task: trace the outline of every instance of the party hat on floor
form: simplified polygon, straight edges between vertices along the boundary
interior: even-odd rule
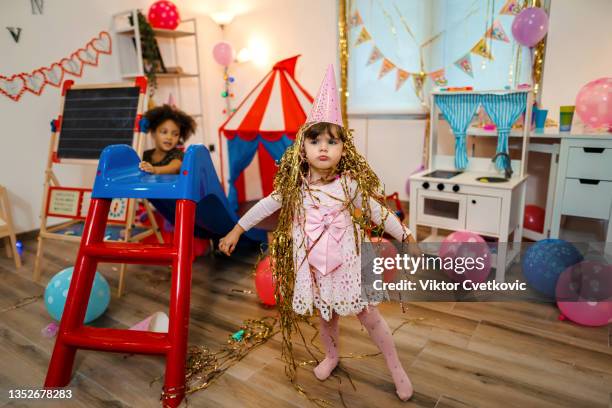
[[[163,312],[156,312],[138,323],[137,323],[128,329],[130,330],[147,331],[164,333],[168,333],[169,320],[167,315]]]
[[[334,69],[332,64],[330,64],[317,94],[311,111],[306,120],[306,123],[326,122],[335,124],[339,126],[343,126],[342,116],[339,101],[339,97],[336,84]]]

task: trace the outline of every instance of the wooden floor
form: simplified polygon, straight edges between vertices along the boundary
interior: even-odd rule
[[[609,328],[587,328],[557,320],[558,310],[551,305],[516,303],[430,303],[408,303],[404,314],[398,304],[387,304],[380,307],[392,329],[406,322],[394,335],[400,356],[417,390],[412,402],[402,403],[395,397],[392,382],[381,356],[358,359],[344,358],[341,364],[351,376],[355,391],[343,372],[325,382],[316,381],[309,366],[299,370],[299,382],[315,397],[329,401],[335,407],[343,407],[339,391],[346,407],[604,407],[612,405],[612,353]],[[54,340],[41,336],[41,329],[51,322],[41,298],[18,308],[11,308],[22,299],[43,294],[46,283],[54,273],[74,263],[76,246],[65,243],[49,243],[45,260],[42,284],[31,281],[35,241],[25,241],[24,267],[16,271],[11,260],[0,257],[0,406],[31,406],[8,399],[8,389],[40,387],[43,383]],[[190,344],[218,348],[244,319],[273,315],[276,311],[260,306],[254,294],[238,293],[232,289],[252,289],[251,269],[255,258],[255,253],[242,253],[230,259],[210,256],[199,258],[194,265],[190,331]],[[152,381],[163,373],[163,361],[160,357],[131,356],[119,354],[79,351],[72,383],[74,398],[61,407],[158,407],[161,383]],[[287,382],[279,356],[280,340],[278,335],[231,368],[210,387],[189,397],[187,407],[307,407],[312,405]],[[120,299],[114,297],[105,315],[96,322],[97,326],[126,328],[156,311],[168,311],[169,268],[130,266],[126,295]],[[343,356],[373,353],[376,349],[355,318],[341,319],[341,351]],[[116,265],[101,265],[99,269],[116,290],[118,274]],[[297,354],[305,358],[303,347],[296,346]],[[61,406],[36,402],[33,406]]]

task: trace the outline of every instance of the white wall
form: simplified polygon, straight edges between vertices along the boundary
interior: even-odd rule
[[[559,106],[566,105],[574,105],[576,96],[582,86],[591,81],[599,78],[612,76],[612,31],[610,23],[612,19],[612,0],[590,0],[586,1],[564,0],[551,0],[550,20],[545,63],[543,77],[543,84],[542,103],[544,108],[549,109],[548,116],[559,122]]]
[[[102,30],[111,31],[111,13],[142,5],[144,1],[97,0],[85,2],[59,0],[44,2],[44,15],[32,15],[29,2],[0,2],[0,24],[4,31],[0,37],[0,49],[2,53],[0,60],[0,75],[9,76],[18,73],[31,71],[57,61],[82,47]],[[49,121],[58,116],[60,89],[47,86],[40,97],[26,92],[17,103],[0,95],[0,119],[3,126],[3,146],[0,150],[0,183],[7,187],[17,231],[24,231],[38,228],[43,182],[50,135]],[[76,83],[106,82],[119,80],[119,66],[114,55],[101,55],[97,67],[85,66],[82,78],[73,78]],[[57,171],[58,177],[67,184],[77,186],[92,182],[91,171],[84,171],[78,166],[65,166]],[[20,42],[15,43],[4,27],[15,26],[22,28]]]

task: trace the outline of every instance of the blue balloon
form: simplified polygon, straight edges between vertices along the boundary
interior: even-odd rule
[[[536,290],[554,299],[557,281],[562,272],[569,267],[583,261],[583,256],[575,246],[568,242],[558,239],[545,239],[535,243],[529,247],[522,258],[522,265],[523,273],[528,283]]]
[[[45,290],[44,299],[47,310],[51,317],[59,321],[63,313],[65,303],[73,272],[74,267],[69,267],[56,274],[49,282]],[[96,272],[90,297],[85,317],[84,323],[89,323],[102,315],[107,308],[110,302],[110,288],[104,277],[98,272]]]

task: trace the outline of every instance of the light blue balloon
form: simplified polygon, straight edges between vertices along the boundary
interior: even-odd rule
[[[74,267],[69,267],[56,274],[49,282],[45,290],[44,299],[47,310],[51,317],[59,321],[62,315],[73,272]],[[90,297],[85,317],[84,323],[89,323],[102,315],[107,308],[110,302],[110,288],[104,277],[98,272],[96,272]]]

